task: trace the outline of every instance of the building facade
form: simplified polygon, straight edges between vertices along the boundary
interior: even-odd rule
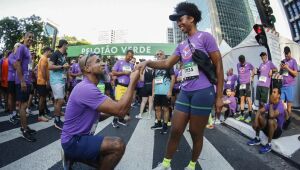
[[[295,42],[300,43],[300,0],[281,0],[281,2],[285,11],[287,18],[288,21],[290,26],[292,37]]]
[[[106,30],[104,31],[99,31],[98,42],[101,44],[119,43],[126,43],[128,42],[127,38],[128,40],[128,31],[126,30]]]
[[[252,10],[250,9],[249,0],[238,0],[240,1],[234,0],[187,0],[190,2],[195,3],[202,12],[202,20],[198,25],[198,30],[204,31],[211,32],[220,45],[221,42],[223,38],[231,47],[235,47],[245,39],[251,31],[254,23],[253,14]]]
[[[173,28],[169,27],[171,28],[167,28],[167,42],[170,43],[174,43],[174,33]]]

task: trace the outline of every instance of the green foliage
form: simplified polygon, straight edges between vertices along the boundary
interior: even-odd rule
[[[65,35],[59,39],[64,39],[68,41],[70,47],[71,46],[85,45],[89,45],[92,44],[87,41],[88,40],[83,39],[79,40],[74,36],[70,36]],[[57,39],[57,43],[58,45],[58,41]]]
[[[13,49],[14,44],[17,42],[19,42],[22,37],[22,33],[23,33],[19,20],[15,17],[6,17],[1,20],[0,21],[0,43],[4,43],[4,48],[7,49]]]

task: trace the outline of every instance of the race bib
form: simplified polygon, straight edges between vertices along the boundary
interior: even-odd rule
[[[240,90],[242,90],[246,89],[246,84],[241,84],[240,86]]]
[[[282,75],[284,76],[288,76],[289,74],[287,70],[284,70]]]
[[[226,85],[227,84],[230,85],[231,83],[231,81],[227,81]]]
[[[267,77],[265,76],[260,76],[259,79],[260,82],[266,82],[267,81]]]
[[[199,77],[199,74],[198,65],[193,62],[187,62],[189,63],[185,63],[183,68],[182,70],[182,74],[183,80],[190,80],[195,79]]]
[[[28,70],[31,71],[32,69],[32,63],[29,63],[28,66]]]
[[[132,71],[130,66],[123,66],[122,69],[124,71],[131,72]]]
[[[163,77],[156,77],[154,80],[155,84],[162,84],[163,82]]]

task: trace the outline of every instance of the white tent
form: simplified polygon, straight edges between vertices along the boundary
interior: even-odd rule
[[[261,62],[260,53],[262,52],[266,52],[267,54],[267,49],[264,47],[257,44],[255,37],[256,34],[253,29],[248,36],[240,44],[228,51],[229,48],[224,47],[227,43],[223,40],[221,44],[220,45],[220,50],[222,55],[222,59],[223,63],[224,73],[230,68],[233,68],[234,72],[234,74],[237,74],[237,68],[238,58],[240,55],[244,55],[246,59],[246,61],[250,63],[256,68],[258,68]],[[283,48],[286,46],[290,46],[293,57],[297,60],[298,66],[300,63],[299,59],[300,55],[300,45],[292,41],[282,37],[279,37],[281,51],[282,53],[281,59],[278,55],[276,58],[276,56],[272,58],[272,62],[279,68],[280,61],[284,58],[283,52]],[[300,80],[299,75],[297,85],[295,89],[295,95],[294,106],[296,107],[300,107]],[[256,77],[254,80],[254,87],[256,87],[257,79]]]

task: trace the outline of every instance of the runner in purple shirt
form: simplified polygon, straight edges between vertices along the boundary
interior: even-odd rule
[[[252,108],[252,101],[251,97],[252,87],[252,82],[254,74],[254,69],[253,65],[247,62],[246,63],[245,57],[244,55],[240,55],[239,58],[239,62],[237,65],[238,74],[239,86],[239,94],[240,100],[241,114],[238,118],[237,116],[237,120],[241,120],[247,122],[247,123],[251,122]],[[245,100],[247,101],[249,110],[248,115],[245,115],[244,117],[244,112]]]
[[[225,89],[226,89],[230,88],[231,90],[235,89],[235,84],[238,78],[239,77],[235,74],[233,74],[233,68],[230,68],[227,72],[227,78],[225,79],[224,88]]]
[[[296,83],[296,79],[298,75],[298,66],[296,60],[293,58],[292,57],[290,48],[286,46],[284,49],[285,59],[281,62],[280,69],[281,74],[282,72],[283,80],[283,86],[281,89],[281,100],[284,100],[282,101],[287,102],[287,107],[288,117],[286,125],[283,129],[287,129],[289,124],[290,124],[290,117],[292,114],[292,104],[294,100],[294,94],[295,90],[294,90]]]
[[[71,87],[70,92],[71,92],[74,87],[80,82],[81,82],[83,78],[80,68],[79,64],[75,59],[74,62],[70,68],[70,69],[69,73],[72,78],[70,84]],[[82,56],[81,54],[80,59]]]
[[[112,75],[117,77],[117,84],[115,88],[115,100],[119,101],[124,94],[130,81],[130,75],[133,69],[134,69],[133,64],[129,61],[131,61],[134,55],[134,54],[133,50],[127,50],[126,55],[124,60],[118,60],[114,65],[112,71]],[[125,119],[121,118],[114,118],[112,125],[115,128],[119,128],[118,124],[120,124],[124,126],[127,126],[127,122]],[[129,112],[128,115],[127,114],[126,119],[129,119]]]
[[[15,82],[16,84],[16,98],[20,103],[20,111],[21,129],[20,129],[24,138],[29,141],[32,142],[36,141],[36,138],[32,135],[37,132],[36,131],[31,129],[27,125],[27,120],[26,113],[27,105],[30,93],[31,75],[29,75],[29,70],[32,69],[31,55],[29,49],[33,42],[34,33],[30,32],[26,32],[24,36],[24,42],[17,50],[15,57],[16,60],[14,64],[16,71],[17,74]]]
[[[273,71],[277,71],[277,70],[276,66],[271,62],[273,61],[269,61],[268,58],[267,54],[264,52],[263,51],[260,55],[262,62],[257,70],[258,80],[256,91],[256,100],[258,100],[259,104],[259,108],[262,108],[267,101],[268,99],[270,86],[271,80],[272,75]]]
[[[183,65],[182,73],[183,79],[181,90],[176,101],[174,113],[172,117],[172,126],[166,152],[162,163],[156,169],[163,168],[167,169],[170,168],[172,158],[176,150],[178,144],[188,122],[189,122],[189,130],[192,135],[193,143],[193,155],[188,167],[195,170],[195,165],[201,152],[203,141],[203,132],[205,128],[211,111],[214,104],[216,105],[216,109],[217,117],[219,117],[223,105],[222,96],[224,77],[221,55],[215,39],[210,33],[199,31],[197,29],[197,24],[201,19],[201,13],[195,4],[188,2],[180,2],[175,9],[175,14],[169,16],[169,19],[176,22],[181,31],[187,34],[187,39],[181,42],[177,47],[172,55],[166,59],[157,61],[146,61],[139,64],[138,68],[144,69],[147,66],[156,69],[165,69],[170,68],[180,60],[182,61]],[[204,73],[199,69],[197,64],[192,60],[193,50],[199,50],[206,55],[207,59],[211,61],[214,66],[215,64],[217,81],[216,90]]]
[[[252,146],[253,145],[259,145],[260,143],[259,133],[261,129],[262,130],[268,138],[268,143],[259,150],[260,153],[266,153],[271,151],[271,143],[272,139],[276,139],[280,137],[282,133],[282,129],[287,116],[285,108],[283,103],[280,99],[280,95],[281,93],[280,89],[276,88],[273,88],[272,93],[270,97],[270,102],[267,104],[257,112],[255,120],[252,125],[253,128],[256,132],[256,137],[248,142],[247,144]]]
[[[236,101],[235,97],[232,95],[232,91],[229,87],[227,90],[226,88],[226,96],[224,96],[223,101],[225,109],[226,109],[225,114],[225,119],[228,117],[233,117],[234,114],[236,109],[237,104]]]
[[[94,134],[99,118],[99,113],[107,113],[116,116],[124,117],[130,108],[133,92],[139,78],[139,71],[132,72],[130,76],[130,82],[127,90],[121,99],[117,103],[99,91],[97,85],[103,75],[105,63],[95,54],[82,57],[79,61],[80,68],[84,75],[84,80],[75,86],[69,98],[66,109],[64,125],[62,131],[61,138],[61,142],[64,153],[64,169],[71,169],[70,164],[71,160],[83,161],[93,166],[98,169],[114,169],[122,157],[125,151],[125,143],[119,137],[114,137],[95,135]]]
[[[14,48],[13,52],[9,55],[8,60],[8,108],[11,115],[9,120],[12,124],[16,124],[18,122],[16,110],[16,92],[15,81],[16,71],[14,67],[15,59],[15,54],[18,48],[21,44],[20,43],[16,43],[14,46]]]

